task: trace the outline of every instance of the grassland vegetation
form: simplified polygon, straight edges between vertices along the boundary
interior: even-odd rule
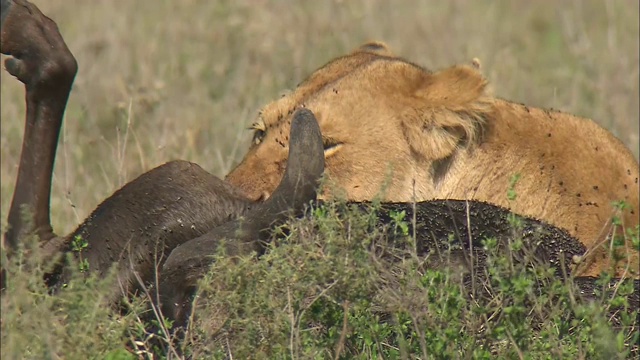
[[[416,253],[411,220],[400,213],[391,214],[394,220],[382,227],[376,226],[378,214],[375,204],[367,211],[343,203],[331,203],[313,209],[308,217],[290,221],[279,229],[267,252],[258,259],[253,255],[230,258],[220,247],[211,270],[199,283],[189,327],[180,343],[165,330],[172,325],[158,313],[148,309],[148,294],[122,303],[118,309],[109,308],[105,294],[114,280],[114,276],[84,278],[82,266],[75,267],[76,275],[56,296],[51,296],[40,279],[48,267],[37,259],[37,248],[32,247],[30,257],[15,257],[9,267],[8,296],[3,297],[2,358],[136,358],[133,354],[149,358],[180,355],[195,358],[363,358],[600,358],[604,356],[623,359],[632,356],[640,335],[637,325],[638,304],[629,303],[628,297],[634,290],[633,281],[615,281],[605,276],[595,286],[595,293],[587,302],[572,280],[558,277],[556,269],[538,263],[531,257],[516,256],[523,246],[521,237],[513,236],[505,252],[494,238],[483,239],[484,266],[465,271],[449,265],[458,254],[460,234],[451,233],[449,249],[425,255]],[[513,219],[514,230],[521,225]],[[434,268],[433,263],[448,265]],[[407,246],[398,246],[399,238]]]
[[[107,196],[140,173],[173,159],[187,159],[222,177],[242,156],[252,135],[246,130],[259,108],[328,60],[370,39],[382,39],[391,45],[396,52],[433,69],[478,58],[497,95],[537,106],[554,108],[594,119],[618,136],[639,157],[639,22],[637,1],[532,2],[520,0],[485,3],[459,0],[443,2],[332,1],[318,2],[264,1],[124,1],[93,2],[52,0],[35,4],[57,23],[80,68],[68,105],[54,174],[51,209],[53,228],[59,233],[69,233]],[[51,263],[40,261],[34,240],[25,244],[25,255],[1,260],[11,276],[1,304],[1,358],[127,359],[191,355],[195,358],[530,358],[627,358],[639,340],[638,314],[625,297],[634,290],[632,281],[610,283],[604,275],[595,298],[585,303],[573,283],[556,277],[553,269],[516,261],[510,252],[499,251],[493,239],[484,239],[487,267],[474,274],[474,285],[455,268],[431,268],[410,247],[395,251],[386,245],[390,233],[403,235],[411,243],[410,220],[399,212],[387,229],[371,229],[373,213],[361,214],[337,205],[315,209],[311,217],[291,221],[263,257],[229,258],[220,253],[196,295],[194,318],[182,344],[172,343],[161,316],[148,312],[148,298],[141,296],[113,309],[105,305],[114,276],[86,278],[84,272],[91,264],[77,263],[77,275],[56,297],[49,294],[42,280]],[[24,115],[24,89],[3,70],[0,80],[0,143],[0,206],[4,230],[19,158]],[[626,241],[638,241],[638,228],[628,230]],[[80,254],[85,244],[78,238],[74,246]],[[150,321],[156,321],[157,332],[149,332]],[[611,313],[620,314],[617,323],[610,322]]]

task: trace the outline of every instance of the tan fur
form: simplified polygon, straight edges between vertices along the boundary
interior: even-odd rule
[[[559,112],[529,107],[497,98],[488,93],[486,79],[478,72],[479,62],[432,72],[397,57],[383,43],[368,43],[346,56],[338,58],[316,71],[293,92],[265,107],[255,125],[254,142],[243,160],[227,177],[228,181],[244,190],[250,198],[267,198],[282,178],[287,158],[288,137],[291,115],[296,108],[305,106],[316,114],[325,140],[326,174],[330,183],[338,186],[325,189],[324,197],[339,194],[353,200],[371,200],[382,193],[383,200],[394,201],[426,200],[440,198],[483,200],[509,208],[520,214],[537,218],[567,230],[591,250],[580,263],[582,274],[595,276],[610,267],[604,247],[609,246],[613,201],[623,200],[632,207],[618,214],[627,228],[639,225],[638,163],[624,145],[610,133],[590,120]],[[626,247],[632,261],[628,267],[615,269],[619,276],[637,275],[639,251]],[[506,195],[514,174],[521,174],[513,189],[518,196],[512,201]]]

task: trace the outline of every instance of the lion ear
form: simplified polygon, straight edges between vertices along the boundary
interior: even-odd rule
[[[394,54],[384,42],[378,41],[370,41],[360,46],[352,52],[366,52],[384,56],[393,56]]]
[[[426,160],[441,160],[453,155],[457,149],[476,143],[480,138],[484,121],[492,107],[492,98],[486,94],[487,80],[473,67],[464,65],[451,67],[434,73],[428,73],[418,80],[416,95],[422,99],[422,106],[405,115],[402,123],[404,135],[414,153],[422,157]]]
[[[443,106],[454,110],[458,108],[472,106],[472,104],[482,98],[487,96],[486,92],[488,82],[478,70],[479,69],[466,65],[456,65],[428,75],[416,94],[434,106]]]

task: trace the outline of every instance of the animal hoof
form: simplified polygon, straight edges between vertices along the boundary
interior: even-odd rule
[[[9,58],[5,60],[5,67],[7,71],[8,72],[13,76],[21,80],[26,78],[27,74],[26,75],[25,67],[23,61],[20,60],[15,58]]]
[[[41,87],[45,88],[54,85],[66,85],[70,87],[77,71],[77,62],[67,47],[54,21],[45,16],[36,6],[24,0],[13,0],[9,1],[2,1],[2,15],[3,21],[1,27],[0,50],[3,54],[11,56],[15,59],[9,59],[5,62],[6,70],[26,85],[34,88]]]
[[[306,108],[299,108],[293,115],[290,133],[290,145],[287,172],[296,175],[295,184],[300,180],[297,177],[304,175],[310,181],[317,181],[324,170],[324,155],[321,131],[315,116],[312,111]],[[294,184],[287,184],[290,186]]]
[[[312,124],[316,122],[315,116],[310,109],[304,107],[297,110],[296,111],[293,116],[293,120],[292,131],[295,131],[296,127],[307,127],[312,126]]]

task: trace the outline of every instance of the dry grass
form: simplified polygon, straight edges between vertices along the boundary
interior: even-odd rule
[[[639,112],[638,57],[638,2],[634,0],[561,2],[524,0],[485,2],[463,1],[277,1],[119,0],[105,1],[53,0],[34,2],[56,22],[80,66],[67,111],[55,171],[52,201],[52,222],[58,233],[69,233],[103,198],[142,172],[171,159],[182,158],[198,163],[213,173],[223,177],[242,156],[251,135],[245,130],[262,104],[278,97],[283,90],[291,88],[321,64],[369,39],[383,39],[399,54],[433,69],[479,57],[497,95],[539,106],[557,108],[595,119],[620,137],[638,155]],[[1,81],[1,208],[3,225],[14,186],[20,148],[24,115],[23,87],[3,70]]]
[[[537,106],[551,107],[595,119],[619,137],[639,156],[639,4],[636,0],[534,1],[521,0],[482,2],[468,0],[432,1],[335,0],[298,2],[281,0],[135,0],[84,1],[78,0],[33,0],[45,13],[56,21],[80,68],[68,106],[55,169],[52,199],[52,223],[58,233],[67,234],[104,199],[120,186],[148,169],[175,158],[193,161],[221,177],[242,157],[251,137],[246,129],[260,108],[330,59],[372,39],[384,40],[400,55],[433,69],[478,58],[497,95]],[[238,342],[236,358],[244,351],[260,359],[251,329],[272,330],[275,340],[287,333],[287,297],[274,296],[290,285],[297,300],[321,288],[330,273],[348,279],[319,301],[317,314],[310,310],[295,330],[310,342],[304,350],[328,354],[338,348],[330,337],[299,331],[325,320],[338,313],[335,329],[344,333],[347,304],[351,301],[349,324],[355,335],[367,335],[368,324],[379,324],[356,299],[368,304],[373,295],[364,291],[378,275],[362,275],[372,264],[360,241],[319,256],[294,242],[282,245],[267,256],[291,261],[246,262],[235,268],[220,260],[209,277],[202,328],[204,341],[193,346],[194,353],[215,351],[215,316],[220,312],[252,312],[252,317],[236,317],[232,327]],[[6,358],[25,356],[22,348],[31,347],[32,353],[72,358],[124,349],[123,338],[139,325],[134,314],[115,318],[99,304],[99,282],[69,290],[60,297],[49,297],[39,280],[42,268],[32,274],[20,271],[12,298],[3,298],[3,347]],[[621,346],[613,341],[616,334],[602,324],[600,302],[583,311],[575,337],[556,336],[567,312],[573,311],[563,302],[549,305],[550,297],[540,298],[537,309],[550,319],[540,331],[522,332],[520,340],[538,353],[567,354],[597,353],[612,360]],[[1,77],[0,217],[5,225],[18,164],[24,117],[24,88],[3,70]],[[419,336],[431,348],[477,344],[473,338],[460,341],[459,328],[485,325],[482,316],[462,316],[455,311],[468,308],[452,306],[433,329],[433,337]],[[433,306],[447,305],[457,294],[452,287],[428,286],[425,290],[437,292]],[[530,330],[524,314],[506,322],[507,329]],[[235,288],[239,276],[246,280],[243,286],[225,294],[218,290]],[[342,270],[344,251],[355,265]],[[508,300],[515,292],[509,287],[497,291]],[[273,342],[273,349],[262,347],[263,354],[275,354],[280,343]],[[503,341],[488,329],[488,339]],[[344,320],[339,300],[346,299]],[[356,353],[356,349],[344,348],[343,354]],[[321,249],[312,240],[307,247]],[[453,334],[456,341],[438,334]],[[375,355],[361,351],[363,359]],[[518,280],[527,279],[510,275],[505,278]],[[323,251],[334,245],[328,240]],[[418,279],[434,280],[426,274]],[[232,301],[236,295],[245,302]],[[303,263],[307,271],[297,271]]]

